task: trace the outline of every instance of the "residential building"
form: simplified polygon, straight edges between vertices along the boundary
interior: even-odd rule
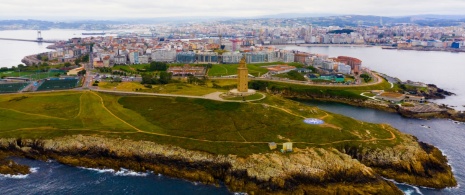
[[[129,55],[129,63],[132,64],[140,64],[139,59],[139,53],[137,52],[130,52]]]
[[[215,52],[208,51],[206,52],[200,52],[196,54],[196,62],[199,63],[207,63],[214,64],[218,63],[218,54]]]
[[[179,63],[194,63],[195,61],[195,53],[193,52],[180,52],[178,53],[177,53],[176,57],[176,61]]]
[[[149,62],[149,56],[147,55],[142,55],[138,57],[140,65],[141,64],[148,64]]]
[[[172,62],[176,61],[176,51],[174,50],[158,49],[154,51],[152,51],[151,55],[152,61],[168,62]]]
[[[239,63],[241,59],[243,56],[244,55],[238,52],[225,52],[224,54],[223,52],[222,58],[222,62],[226,64],[235,64]]]

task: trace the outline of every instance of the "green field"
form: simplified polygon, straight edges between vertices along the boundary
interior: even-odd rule
[[[221,102],[209,100],[168,97],[123,96],[85,91],[80,92],[60,92],[29,94],[0,95],[0,118],[2,122],[0,129],[0,137],[19,138],[50,138],[75,134],[94,135],[100,135],[108,137],[152,141],[158,143],[176,145],[189,149],[204,151],[219,154],[227,154],[248,155],[254,153],[270,152],[266,143],[271,142],[281,143],[289,141],[294,142],[296,148],[315,147],[338,147],[350,145],[358,146],[363,145],[377,147],[387,145],[393,145],[399,142],[398,131],[386,126],[360,122],[344,116],[328,113],[317,108],[302,105],[293,101],[271,96],[255,103]],[[316,126],[303,123],[303,119],[308,117],[324,119],[325,124]]]
[[[54,73],[43,72],[29,71],[19,72],[11,71],[7,71],[5,72],[0,72],[0,78],[3,77],[19,77],[30,78],[34,80],[39,79],[43,79],[51,77],[55,76],[54,75]]]
[[[239,65],[235,64],[230,64],[232,65],[226,64],[215,64],[208,72],[208,76],[220,76],[237,75],[237,69]],[[269,71],[265,68],[261,67],[257,65],[252,64],[248,64],[247,66],[249,74],[256,76],[262,75],[268,72]]]
[[[276,62],[273,62],[269,63],[261,63],[247,64],[248,71],[250,75],[257,76],[262,75],[268,72],[268,70],[264,66],[276,65],[281,64],[285,64],[299,68],[303,67],[303,65],[302,64],[293,62],[293,63]],[[208,76],[221,76],[236,75],[239,64],[214,64],[212,68],[208,71]]]
[[[386,81],[383,80],[380,84],[365,86],[357,86],[339,85],[317,86],[296,84],[279,82],[254,80],[249,82],[249,88],[251,88],[259,90],[263,90],[267,89],[275,91],[287,91],[297,93],[301,95],[325,96],[356,99],[368,99],[360,95],[361,93],[366,92],[372,90],[376,90],[395,91],[396,88],[390,89],[391,85]]]
[[[181,94],[186,95],[201,96],[220,91],[221,92],[226,92],[226,90],[200,86],[191,84],[183,83],[174,83],[163,85],[151,85],[151,89],[138,82],[99,82],[99,89],[108,89],[122,91],[132,91],[152,93],[169,94],[176,94],[180,95]]]

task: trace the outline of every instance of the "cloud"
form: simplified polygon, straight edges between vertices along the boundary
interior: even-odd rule
[[[270,15],[286,13],[297,13],[320,14],[324,13],[339,14],[386,15],[384,16],[401,15],[430,14],[445,14],[449,15],[460,14],[465,8],[465,1],[461,0],[411,0],[407,1],[403,0],[313,0],[233,0],[226,1],[210,0],[155,0],[151,1],[141,0],[81,0],[77,1],[65,0],[43,0],[37,1],[23,0],[1,2],[0,13],[0,19],[30,18],[33,19],[54,18],[58,20],[62,18],[91,19],[132,18],[148,18],[182,16],[209,16],[218,17],[222,16],[233,17],[248,17],[264,15]]]

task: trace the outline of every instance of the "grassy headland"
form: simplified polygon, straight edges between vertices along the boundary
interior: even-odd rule
[[[18,150],[34,156],[38,154],[57,159],[61,162],[72,165],[102,167],[121,167],[127,158],[131,168],[142,171],[148,169],[155,170],[175,176],[207,182],[213,182],[216,178],[227,183],[231,188],[249,191],[279,192],[290,187],[291,191],[300,190],[313,193],[315,189],[322,190],[320,184],[342,185],[344,189],[347,182],[368,189],[367,185],[380,187],[370,193],[383,192],[379,189],[393,189],[389,182],[382,182],[379,175],[405,182],[439,188],[457,185],[446,160],[436,148],[420,144],[414,137],[404,134],[386,124],[374,124],[362,122],[345,116],[330,113],[270,94],[265,99],[251,103],[226,102],[178,97],[135,96],[87,91],[60,92],[0,95],[0,149],[5,150]],[[177,172],[170,171],[169,166],[181,163],[189,167],[207,162],[212,163],[206,167],[220,165],[224,170],[223,175],[215,175],[213,169],[187,169],[183,166],[176,168]],[[269,142],[283,143],[294,142],[294,152],[290,154],[282,154],[267,147]],[[317,118],[326,122],[321,125],[307,125],[302,120],[306,118]],[[158,146],[180,148],[181,149],[164,149],[156,153],[147,152],[142,155],[140,152]],[[317,91],[322,89],[296,86],[291,89]],[[177,152],[187,150],[174,160],[168,155]],[[153,167],[154,159],[161,164],[168,167]],[[347,93],[356,93],[349,90],[367,90],[363,86],[359,89],[348,88]],[[307,154],[315,156],[310,163]],[[304,171],[297,167],[308,167]],[[253,162],[267,162],[264,164],[257,164]],[[305,190],[308,184],[313,188]],[[272,85],[280,86],[284,84],[277,83]],[[319,192],[332,192],[327,189]],[[186,151],[201,152],[194,154]]]

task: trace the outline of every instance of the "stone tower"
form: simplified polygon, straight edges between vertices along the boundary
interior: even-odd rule
[[[237,88],[238,92],[248,92],[248,68],[247,70],[245,55],[241,60],[238,69],[238,83]]]

